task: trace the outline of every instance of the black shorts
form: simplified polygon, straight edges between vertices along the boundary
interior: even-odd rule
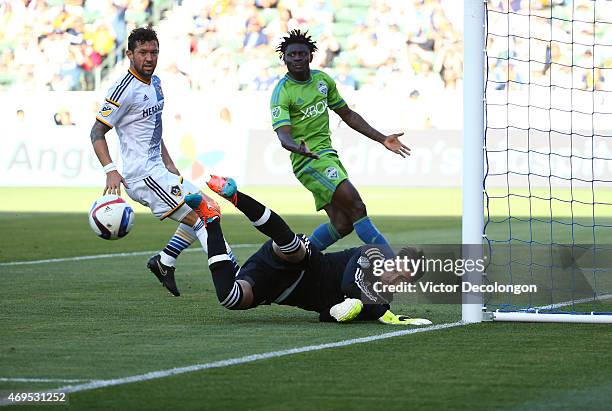
[[[273,250],[271,240],[264,243],[260,249],[247,260],[236,277],[249,282],[252,286],[254,298],[253,306],[274,303],[298,307],[303,309],[320,313],[328,313],[330,307],[344,300],[344,294],[342,290],[342,278],[347,265],[351,259],[361,252],[358,247],[339,252],[323,254],[314,246],[304,239],[307,249],[307,257],[302,263],[289,263],[279,258]]]

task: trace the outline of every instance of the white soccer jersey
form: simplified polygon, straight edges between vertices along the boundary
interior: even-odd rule
[[[110,88],[98,113],[96,119],[110,127],[115,128],[120,140],[120,148],[123,165],[122,175],[128,183],[141,180],[150,175],[154,168],[160,166],[164,167],[161,155],[162,127],[162,114],[164,103],[164,99],[159,78],[153,75],[149,83],[129,69],[127,74]]]

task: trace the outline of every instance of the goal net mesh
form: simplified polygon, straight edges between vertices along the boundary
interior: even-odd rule
[[[486,110],[484,199],[485,203],[485,243],[489,249],[486,281],[517,285],[537,285],[537,292],[513,293],[490,293],[484,296],[487,310],[540,310],[558,312],[612,312],[609,297],[612,292],[612,0],[494,0],[487,3],[486,34]]]

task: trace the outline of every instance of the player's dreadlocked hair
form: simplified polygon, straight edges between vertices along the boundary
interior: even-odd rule
[[[309,48],[311,53],[317,50],[316,42],[312,40],[311,36],[307,35],[308,31],[302,33],[299,29],[295,29],[290,31],[288,36],[283,37],[283,41],[282,41],[275,50],[279,53],[281,60],[284,56],[284,54],[288,46],[292,44],[306,44]]]

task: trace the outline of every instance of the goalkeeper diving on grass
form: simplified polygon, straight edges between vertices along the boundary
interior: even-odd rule
[[[376,246],[368,245],[332,253],[323,253],[304,236],[294,233],[280,216],[253,198],[239,191],[233,179],[216,176],[211,176],[207,183],[210,189],[229,201],[248,218],[255,228],[270,238],[240,267],[231,260],[221,227],[221,214],[218,204],[198,194],[186,195],[186,202],[204,222],[208,235],[208,262],[218,299],[223,307],[234,310],[242,310],[273,303],[292,306],[319,313],[319,320],[325,322],[346,322],[356,320],[374,320],[393,325],[431,325],[429,320],[396,315],[389,309],[393,294],[376,291],[375,282],[394,284],[417,281],[423,273],[391,270],[378,277],[373,276],[373,267],[376,259],[384,259],[388,249],[384,253]],[[398,254],[411,259],[421,258],[422,254],[413,248],[405,247]]]
[[[320,70],[311,70],[309,66],[317,49],[316,44],[310,37],[298,30],[291,30],[276,49],[289,71],[277,84],[272,94],[270,104],[272,127],[277,134],[283,148],[289,151],[294,175],[313,195],[317,212],[323,208],[331,221],[316,227],[309,240],[322,250],[354,231],[365,244],[388,244],[385,238],[368,217],[366,207],[357,190],[349,180],[347,173],[331,143],[328,108],[336,112],[347,125],[361,134],[383,145],[386,149],[403,157],[410,156],[410,149],[399,140],[403,133],[385,135],[373,128],[357,113],[350,108],[340,95],[332,78]]]

